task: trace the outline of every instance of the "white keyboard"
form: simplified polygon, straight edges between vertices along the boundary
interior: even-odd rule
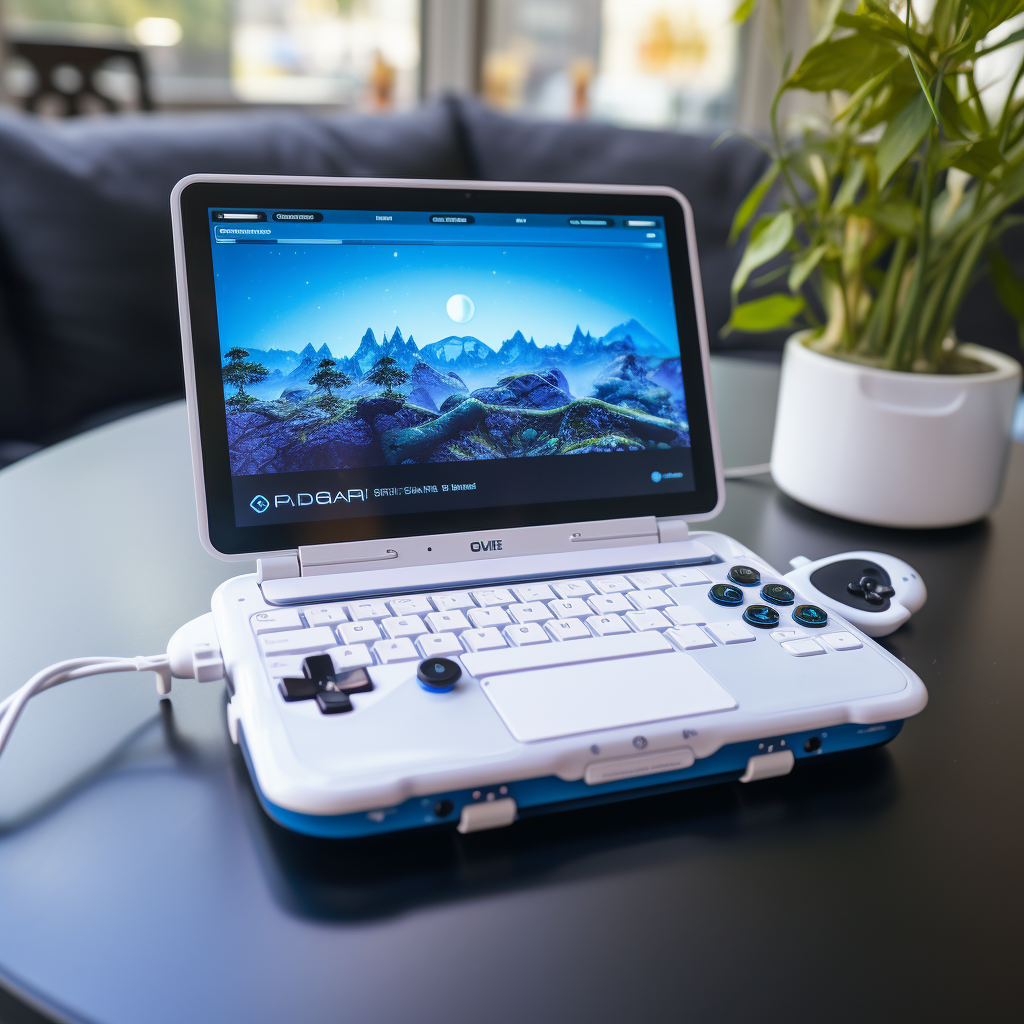
[[[727,563],[505,584],[472,589],[378,597],[264,611],[250,618],[272,680],[303,677],[303,660],[311,655],[329,654],[335,673],[439,657],[459,659],[465,671],[477,680],[516,739],[525,742],[643,722],[734,709],[737,703],[692,653],[761,642],[794,658],[859,649],[863,644],[850,632],[826,630],[827,620],[813,629],[803,628],[792,613],[802,607],[792,591],[789,602],[767,604],[766,589],[786,587],[772,575],[741,566],[756,582],[739,585]],[[725,587],[737,602],[724,607],[711,592]]]
[[[716,645],[716,625],[726,644],[754,638],[753,632],[734,622],[710,622],[705,594],[713,581],[702,569],[689,567],[618,575],[603,575],[464,590],[340,602],[259,612],[251,620],[272,678],[301,673],[301,659],[309,654],[330,653],[338,670],[441,656],[459,657],[471,674],[504,666],[521,670]]]

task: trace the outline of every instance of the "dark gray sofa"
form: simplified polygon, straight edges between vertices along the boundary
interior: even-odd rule
[[[199,171],[672,184],[689,197],[694,209],[710,334],[718,350],[779,350],[781,337],[717,336],[728,315],[728,285],[739,254],[725,242],[734,209],[763,169],[765,158],[757,148],[736,138],[712,149],[713,138],[621,129],[603,125],[540,123],[506,117],[473,102],[452,100],[425,105],[412,113],[379,117],[266,113],[125,117],[52,123],[9,112],[0,114],[0,463],[120,412],[182,393],[182,377],[167,197],[177,179]],[[963,337],[1014,351],[1017,333],[1011,321],[983,297]]]

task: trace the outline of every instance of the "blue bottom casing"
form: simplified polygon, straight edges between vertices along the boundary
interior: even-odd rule
[[[339,815],[312,815],[288,810],[268,801],[260,789],[253,770],[243,730],[239,723],[239,743],[260,803],[270,818],[287,829],[313,836],[327,838],[355,838],[460,821],[462,807],[491,799],[510,797],[515,800],[520,818],[529,816],[648,795],[738,778],[745,770],[750,757],[776,750],[791,749],[797,760],[880,745],[896,737],[904,724],[902,720],[872,725],[851,724],[726,745],[713,754],[698,760],[688,769],[595,785],[586,784],[583,780],[567,781],[551,776],[412,798],[390,808]],[[435,809],[447,811],[442,817]]]

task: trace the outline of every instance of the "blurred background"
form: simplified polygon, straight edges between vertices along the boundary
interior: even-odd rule
[[[40,55],[58,63],[53,78],[73,92],[80,72],[73,47],[91,47],[95,59],[102,57],[101,88],[122,109],[209,109],[244,105],[399,111],[442,92],[478,96],[497,109],[552,119],[587,119],[655,129],[711,130],[735,124],[765,128],[770,97],[778,76],[778,54],[801,49],[813,38],[816,4],[798,0],[763,6],[742,25],[733,18],[740,0],[0,0],[0,23],[5,44],[2,79],[8,102],[56,115],[69,112],[57,96],[38,97]],[[111,109],[95,100],[96,111]]]

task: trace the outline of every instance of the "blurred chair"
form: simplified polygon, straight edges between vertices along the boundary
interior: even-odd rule
[[[154,109],[146,64],[140,50],[130,45],[95,45],[79,42],[19,38],[15,36],[7,38],[7,52],[10,57],[19,58],[31,66],[35,81],[23,94],[11,97],[27,111],[69,117],[104,111],[114,113],[135,109],[150,111]],[[135,102],[130,104],[104,87],[103,76],[115,62],[128,70],[134,80]]]

